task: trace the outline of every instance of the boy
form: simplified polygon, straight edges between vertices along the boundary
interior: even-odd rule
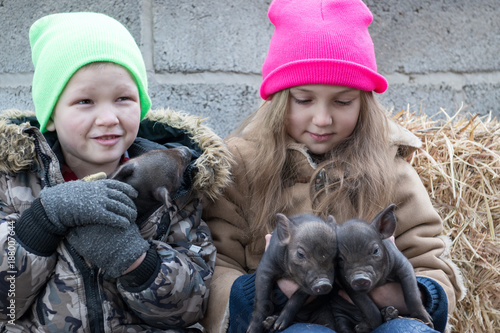
[[[208,296],[208,287],[213,271],[215,251],[208,228],[201,218],[201,195],[215,196],[227,184],[229,156],[218,137],[194,118],[166,110],[148,113],[151,103],[147,91],[146,70],[139,48],[126,28],[114,19],[99,13],[61,13],[40,18],[30,29],[30,41],[35,69],[32,86],[35,115],[12,110],[3,112],[0,121],[0,189],[0,331],[21,331],[136,332],[166,330],[178,331],[195,323],[203,316]],[[138,216],[133,200],[138,193],[129,185],[110,179],[87,181],[81,179],[102,171],[109,174],[129,158],[153,149],[166,149],[176,145],[189,145],[193,158],[185,173],[182,186],[173,196],[170,204],[160,204],[146,216]]]

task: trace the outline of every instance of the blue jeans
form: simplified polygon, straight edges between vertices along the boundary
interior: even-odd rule
[[[419,321],[411,319],[405,318],[398,318],[385,323],[376,329],[371,332],[374,333],[437,333],[437,331],[432,329],[423,323]],[[293,325],[282,331],[284,333],[299,333],[303,332],[318,333],[334,333],[334,331],[325,327],[313,324],[298,323]]]
[[[372,333],[392,333],[419,332],[436,333],[443,332],[446,326],[447,314],[447,303],[446,296],[441,287],[429,279],[423,278],[419,279],[419,283],[424,284],[427,289],[436,289],[431,293],[438,296],[433,297],[441,302],[434,302],[432,316],[436,330],[433,330],[423,323],[417,320],[405,318],[398,318],[385,323],[375,329]],[[230,319],[228,333],[245,333],[249,324],[253,310],[255,291],[255,274],[247,274],[240,277],[232,284],[229,305]],[[325,327],[318,325],[302,323],[298,323],[292,325],[283,331],[286,333],[311,332],[324,333],[333,333],[334,331]],[[288,299],[279,290],[275,290],[274,295],[276,303],[276,310],[279,311]],[[429,291],[428,299],[432,298]]]

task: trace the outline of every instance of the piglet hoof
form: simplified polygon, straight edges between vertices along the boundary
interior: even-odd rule
[[[355,326],[355,332],[358,333],[368,333],[372,331],[371,327],[366,323],[365,322],[361,322]]]
[[[260,333],[264,332],[262,325],[259,325],[252,321],[247,329],[246,333]],[[266,330],[267,332],[267,327]]]
[[[278,317],[278,315],[274,315],[272,316],[268,316],[263,322],[263,326],[266,331],[272,331],[273,329],[273,327]]]
[[[277,318],[271,331],[281,331],[287,328],[291,323],[293,318],[289,318],[291,317],[287,314],[285,314],[281,313],[279,317]]]
[[[421,312],[412,314],[410,317],[415,318],[423,322],[428,326],[431,328],[434,328],[433,321],[432,323],[432,318],[428,313],[428,312],[424,310]]]
[[[385,322],[398,318],[399,314],[399,312],[395,307],[391,306],[388,306],[381,309],[381,313],[384,321]]]

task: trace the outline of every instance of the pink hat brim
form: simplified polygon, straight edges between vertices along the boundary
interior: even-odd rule
[[[374,91],[377,93],[382,93],[387,90],[388,85],[387,81],[383,76],[372,70],[364,66],[351,62],[339,60],[325,59],[309,59],[295,61],[285,64],[277,68],[267,75],[263,81],[260,90],[261,97],[265,100],[271,95],[278,91],[295,86],[313,84],[322,84],[351,87],[352,88],[367,91]]]

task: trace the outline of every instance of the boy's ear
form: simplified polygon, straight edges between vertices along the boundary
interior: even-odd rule
[[[47,131],[48,131],[52,132],[56,130],[55,124],[53,120],[51,119],[53,118],[49,118],[48,123],[47,121],[46,127]]]

